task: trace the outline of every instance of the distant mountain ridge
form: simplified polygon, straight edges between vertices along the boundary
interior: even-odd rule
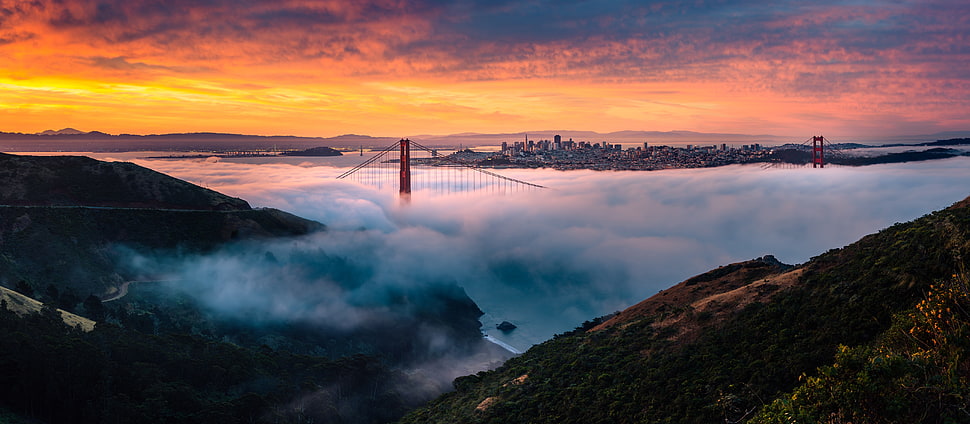
[[[526,131],[507,133],[476,133],[400,135],[395,137],[348,134],[329,137],[315,137],[280,135],[266,136],[211,132],[153,134],[144,135],[130,134],[113,135],[98,131],[85,132],[71,128],[48,130],[34,134],[0,132],[0,151],[43,151],[54,150],[79,151],[144,150],[207,150],[237,148],[244,149],[265,149],[274,148],[300,150],[320,146],[343,148],[383,148],[403,138],[409,138],[428,146],[470,147],[528,140],[552,140],[555,135],[560,135],[565,140],[620,143],[632,146],[644,143],[703,143],[707,144],[726,143],[757,143],[772,145],[802,142],[815,134],[787,135],[719,133],[706,133],[680,130],[670,131],[627,130],[602,133],[593,131],[560,129]],[[970,131],[950,131],[937,133],[879,137],[860,137],[831,140],[836,143],[855,142],[859,141],[887,143],[920,142],[966,137],[970,137]]]
[[[362,135],[344,135],[326,138],[279,135],[268,136],[207,132],[138,135],[134,134],[109,134],[98,131],[85,132],[67,128],[57,131],[49,130],[39,133],[30,134],[7,132],[0,132],[0,151],[8,152],[55,151],[82,152],[129,151],[214,151],[241,150],[302,150],[315,147],[366,148],[383,148],[400,139],[396,137],[374,137]]]
[[[39,135],[74,135],[87,134],[86,132],[80,131],[73,128],[65,128],[57,131],[51,130],[46,130],[36,134]]]

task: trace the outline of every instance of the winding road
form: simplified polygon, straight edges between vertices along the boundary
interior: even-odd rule
[[[134,280],[130,281],[126,281],[122,283],[117,292],[105,298],[102,298],[102,303],[107,302],[118,300],[127,295],[130,284],[135,283],[158,283],[165,282],[173,280]]]

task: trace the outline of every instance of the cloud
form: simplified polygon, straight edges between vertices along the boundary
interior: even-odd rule
[[[709,169],[648,172],[614,172],[527,170],[502,170],[503,174],[547,186],[552,189],[497,197],[479,193],[443,196],[417,188],[410,206],[402,207],[394,194],[332,178],[344,170],[340,167],[192,161],[144,161],[140,164],[249,200],[256,206],[274,206],[327,224],[331,230],[303,243],[369,270],[367,279],[381,287],[401,287],[425,281],[450,281],[464,288],[486,313],[488,327],[507,319],[520,327],[509,335],[490,333],[522,349],[591,318],[623,308],[691,276],[727,263],[773,254],[786,263],[799,263],[897,222],[907,221],[966,197],[970,179],[967,157],[939,161],[854,168],[763,169],[753,166],[733,166]]]
[[[6,59],[3,73],[22,82],[6,92],[33,93],[36,87],[67,89],[68,97],[29,96],[21,103],[6,99],[10,120],[45,129],[45,121],[61,120],[109,132],[220,131],[322,135],[352,132],[369,134],[521,131],[525,125],[552,128],[577,125],[600,131],[635,129],[722,131],[790,134],[808,125],[825,126],[858,135],[865,131],[918,133],[960,129],[968,120],[958,112],[967,109],[967,34],[962,3],[836,2],[719,2],[547,1],[510,2],[458,1],[228,1],[12,1],[1,5],[0,56]],[[822,123],[800,120],[799,115],[824,113],[837,118]],[[635,92],[669,92],[639,98]],[[412,88],[425,88],[412,96],[401,93]],[[536,99],[523,93],[552,93]]]
[[[103,68],[108,70],[131,71],[143,70],[156,71],[163,71],[181,73],[191,73],[207,71],[205,68],[197,68],[177,67],[156,65],[139,62],[132,62],[123,57],[92,57],[88,59],[92,66]]]
[[[817,66],[843,74],[845,64],[866,75],[881,76],[887,64],[904,64],[917,57],[936,61],[966,55],[958,49],[941,49],[967,36],[959,19],[961,4],[941,1],[932,6],[873,3],[849,5],[838,2],[681,2],[650,3],[623,1],[581,2],[429,2],[397,2],[374,0],[357,2],[257,1],[240,3],[226,0],[159,2],[110,0],[96,3],[76,1],[48,2],[4,8],[13,22],[39,22],[51,31],[68,33],[72,39],[100,44],[106,57],[149,55],[174,61],[243,61],[248,64],[326,59],[354,63],[353,74],[409,72],[464,75],[469,79],[551,77],[560,76],[626,78],[639,81],[678,77],[718,80],[729,76],[723,69],[739,63],[796,64],[800,68]],[[182,63],[166,66],[199,66]]]

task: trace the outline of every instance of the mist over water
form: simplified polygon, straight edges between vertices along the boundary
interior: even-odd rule
[[[785,263],[801,263],[818,254],[851,243],[862,236],[945,207],[970,195],[970,157],[945,160],[855,168],[843,167],[789,169],[734,166],[707,169],[630,172],[527,170],[499,170],[503,175],[539,184],[551,189],[502,196],[477,193],[443,195],[415,190],[410,205],[402,206],[394,190],[381,190],[334,178],[346,169],[311,159],[297,163],[265,163],[193,160],[136,160],[139,164],[249,201],[255,207],[274,207],[327,224],[328,232],[302,240],[327,255],[352,261],[370,274],[359,277],[381,287],[443,281],[459,284],[486,314],[482,320],[489,334],[521,350],[592,318],[624,308],[689,277],[724,264],[772,254]],[[493,325],[506,320],[520,327],[509,333],[498,332]],[[311,312],[327,317],[327,305],[323,302]],[[350,314],[343,303],[337,305],[341,315]]]

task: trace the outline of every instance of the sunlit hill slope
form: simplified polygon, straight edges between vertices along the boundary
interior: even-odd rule
[[[568,423],[855,422],[970,422],[970,308],[966,272],[970,251],[970,199],[905,224],[897,224],[843,248],[830,250],[797,267],[784,266],[771,257],[725,266],[687,280],[611,317],[600,318],[537,346],[494,371],[455,379],[456,390],[409,414],[402,423]]]

